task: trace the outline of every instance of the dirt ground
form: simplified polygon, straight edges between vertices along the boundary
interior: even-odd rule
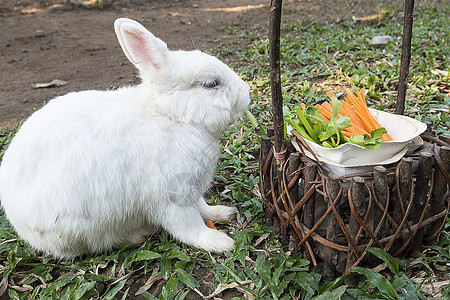
[[[71,91],[91,89],[106,89],[136,82],[137,72],[122,53],[113,31],[113,21],[119,17],[129,17],[137,20],[168,44],[171,49],[191,49],[210,50],[224,42],[234,48],[246,46],[241,43],[237,43],[232,33],[222,29],[231,25],[241,29],[251,28],[257,24],[268,24],[270,0],[95,0],[90,2],[103,2],[101,7],[88,8],[80,4],[84,0],[0,0],[0,128],[13,126],[30,115],[33,109],[37,109],[54,97]],[[334,0],[294,0],[284,2],[284,11],[283,20],[310,19],[324,21],[355,16],[363,16],[377,11],[383,3],[391,2],[372,0],[368,6],[366,1]],[[59,87],[37,89],[32,87],[32,83],[46,83],[55,79],[66,81],[67,85]]]

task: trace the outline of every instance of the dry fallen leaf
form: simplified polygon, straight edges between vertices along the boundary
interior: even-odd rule
[[[409,88],[415,92],[419,93],[420,94],[424,94],[425,92],[412,84],[408,83],[408,88]]]
[[[3,278],[1,282],[0,283],[0,297],[5,293],[8,287],[8,278]]]
[[[234,13],[238,13],[245,12],[250,10],[262,8],[266,6],[266,4],[258,4],[260,5],[255,5],[239,6],[235,7],[219,8],[205,8],[200,10],[205,11],[211,12],[212,11],[217,12],[215,11]]]
[[[99,275],[99,269],[103,269],[107,267],[108,263],[109,262],[105,262],[103,263],[99,263],[96,267],[96,269],[95,274],[98,275]]]
[[[257,239],[253,245],[255,247],[256,247],[262,242],[270,236],[270,233],[268,232],[264,234],[259,238]]]
[[[32,83],[33,88],[42,88],[57,87],[66,85],[69,84],[65,81],[57,79],[54,79],[53,81],[46,83]]]
[[[160,275],[159,270],[159,268],[155,269],[154,268],[150,277],[145,284],[146,285],[141,286],[137,292],[136,291],[135,296],[137,296],[143,293],[149,289],[151,288],[154,283],[159,281],[163,279],[162,275]]]
[[[240,288],[239,285],[244,285],[252,283],[254,281],[248,280],[246,281],[235,282],[228,284],[220,283],[214,292],[209,295],[205,297],[205,299],[209,299],[213,298],[221,293],[225,290],[230,289],[238,289]]]
[[[449,72],[447,71],[436,69],[432,69],[431,72],[431,74],[436,75],[440,75],[445,77],[449,76]]]
[[[357,17],[353,16],[352,18],[354,22],[370,22],[379,21],[383,19],[388,13],[388,11],[382,9],[376,14],[374,14],[362,17]]]

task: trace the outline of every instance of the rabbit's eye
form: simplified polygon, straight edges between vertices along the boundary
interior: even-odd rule
[[[203,83],[203,87],[208,88],[210,89],[215,87],[219,85],[218,81],[216,79],[213,79],[206,81]]]

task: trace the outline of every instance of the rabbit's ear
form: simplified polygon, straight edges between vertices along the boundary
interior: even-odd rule
[[[125,18],[119,18],[114,23],[115,31],[123,51],[129,60],[140,70],[158,69],[162,67],[166,62],[168,51],[166,43],[156,37],[140,24],[133,20]]]

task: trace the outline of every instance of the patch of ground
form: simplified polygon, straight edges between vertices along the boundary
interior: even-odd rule
[[[89,9],[79,4],[84,0],[1,0],[0,5],[0,107],[0,128],[14,126],[17,122],[26,118],[32,113],[31,109],[38,109],[48,100],[71,91],[91,89],[105,89],[136,82],[137,72],[122,53],[113,31],[113,21],[119,17],[129,17],[137,20],[168,44],[171,49],[191,49],[210,50],[225,42],[235,49],[246,45],[235,41],[234,35],[223,29],[231,25],[240,30],[251,28],[257,24],[268,24],[270,0],[168,0],[164,1],[150,0],[91,0],[93,7],[99,1],[103,1],[103,6]],[[309,19],[322,21],[368,15],[375,12],[385,4],[392,5],[392,1],[376,1],[324,0],[316,1],[284,1],[284,11],[283,20]],[[63,80],[69,83],[63,87],[34,89],[31,83],[46,83],[55,79]]]

